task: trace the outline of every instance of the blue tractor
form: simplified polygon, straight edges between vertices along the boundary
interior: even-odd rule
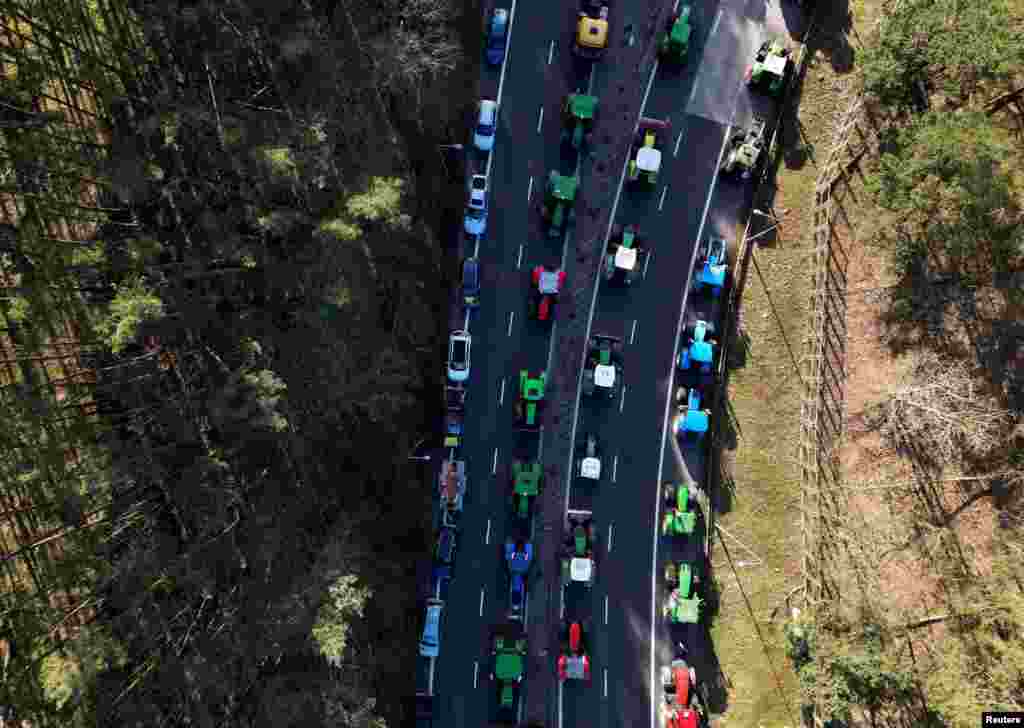
[[[727,243],[723,238],[712,237],[700,249],[700,264],[695,273],[693,284],[693,290],[699,293],[706,288],[710,289],[712,296],[718,298],[725,286],[726,277],[728,272]]]
[[[524,610],[526,594],[526,575],[532,562],[533,548],[532,543],[508,541],[505,545],[505,560],[510,573],[509,602],[509,617],[513,619],[522,619]]]
[[[677,409],[674,430],[678,438],[685,438],[691,433],[700,441],[709,428],[710,410],[702,408],[702,394],[699,387],[686,388],[681,386],[676,393]]]
[[[702,320],[698,320],[693,324],[686,327],[686,343],[678,357],[678,368],[682,371],[688,371],[694,364],[701,374],[709,374],[713,371],[715,352],[717,345],[717,341],[711,338],[714,334],[714,325]]]

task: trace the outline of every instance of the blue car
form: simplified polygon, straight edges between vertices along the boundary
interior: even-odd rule
[[[504,61],[509,24],[509,11],[503,8],[496,8],[493,12],[486,40],[486,61],[493,66],[500,66]]]
[[[474,309],[478,307],[480,303],[480,293],[481,289],[480,278],[480,262],[478,258],[474,257],[470,257],[464,261],[462,269],[462,282],[463,304],[466,309]]]

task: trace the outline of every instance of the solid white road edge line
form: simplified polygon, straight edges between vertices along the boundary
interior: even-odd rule
[[[566,469],[567,486],[563,512],[568,511],[572,477],[572,468],[582,386],[582,377],[577,376],[577,388],[573,410],[568,461]],[[622,190],[629,158],[628,153],[624,160],[604,239],[605,247],[610,236]],[[595,278],[594,288],[584,337],[584,341],[588,340],[591,332],[599,289],[602,276],[598,273]],[[633,132],[636,132],[640,118],[643,114],[659,64],[656,59],[652,66],[647,87],[639,110]],[[579,363],[578,371],[582,372],[586,357],[586,347],[584,346]],[[591,83],[587,88],[590,95],[593,77],[593,69],[591,75]]]
[[[544,108],[542,105],[540,108],[536,131],[539,135],[540,132],[544,116]]]
[[[563,720],[562,716],[563,712],[562,708],[563,704],[563,683],[559,681],[557,692],[558,721],[557,728],[562,728]]]
[[[480,241],[480,236],[474,236],[474,251],[473,256],[476,257],[479,255]]]
[[[506,382],[504,378],[502,378],[499,396],[499,405],[502,405],[505,391],[505,386]]]
[[[615,455],[613,459],[612,480],[613,483],[617,482],[617,471],[618,455]]]
[[[718,178],[718,172],[728,141],[732,125],[726,127],[725,133],[699,226],[687,276],[678,320],[669,372],[658,468],[655,487],[660,487],[663,472],[664,454],[668,431],[675,371],[675,363],[679,347],[685,315],[685,308],[690,288],[689,282],[692,275],[704,228]],[[651,710],[650,719],[651,728],[657,728],[656,708],[657,704],[655,676],[656,642],[656,627],[657,563],[658,559],[659,515],[660,498],[656,497],[652,532],[653,536],[651,579],[651,616],[650,661]]]
[[[465,315],[464,330],[468,332],[469,330],[470,312],[467,308]]]
[[[659,202],[658,209],[659,213],[661,211],[667,194],[668,188],[667,184],[663,189]]]
[[[631,330],[630,341],[630,345],[633,345],[635,338],[637,327],[637,319],[634,319]]]
[[[429,660],[428,685],[427,691],[429,695],[433,695],[434,691],[433,690],[434,676],[435,670],[436,658],[431,657]]]
[[[498,448],[496,447],[494,451],[493,461],[492,466],[492,474],[496,474],[496,469],[498,454]]]

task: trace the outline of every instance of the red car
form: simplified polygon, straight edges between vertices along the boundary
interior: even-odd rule
[[[531,315],[541,321],[550,320],[553,316],[553,309],[561,289],[566,279],[566,272],[556,269],[549,269],[543,265],[539,265],[532,270],[532,288]]]

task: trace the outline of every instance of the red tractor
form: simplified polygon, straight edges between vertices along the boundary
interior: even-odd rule
[[[566,279],[566,273],[559,269],[550,269],[543,265],[539,265],[533,269],[531,276],[532,284],[532,292],[530,310],[531,316],[540,321],[548,321],[553,318],[555,305],[562,287]]]
[[[586,646],[586,638],[583,626],[579,621],[573,621],[563,628],[562,649],[557,662],[558,675],[559,681],[572,680],[590,681],[590,661]]]
[[[697,728],[702,725],[702,714],[696,688],[696,672],[683,658],[682,653],[667,666],[662,666],[661,673],[664,697],[660,713],[662,728]]]

